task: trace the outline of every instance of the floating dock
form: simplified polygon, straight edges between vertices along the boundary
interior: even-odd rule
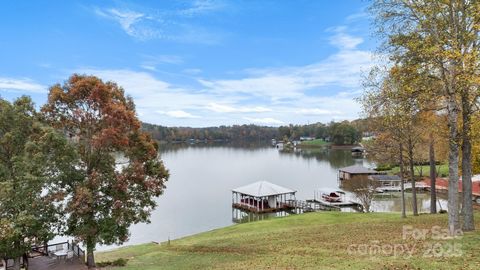
[[[351,201],[337,202],[329,202],[322,200],[314,199],[310,199],[312,200],[307,200],[307,202],[312,203],[318,204],[327,207],[335,207],[340,209],[341,208],[352,208],[356,210],[363,211],[363,206],[359,203]]]
[[[287,204],[294,210],[298,213],[305,212],[309,212],[328,211],[340,211],[340,207],[332,205],[327,205],[316,202],[312,200],[303,201],[299,200],[289,200],[291,201],[287,201]]]

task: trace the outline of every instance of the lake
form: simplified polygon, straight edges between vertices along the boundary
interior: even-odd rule
[[[338,188],[337,175],[338,168],[355,164],[367,166],[373,165],[366,159],[352,157],[350,150],[333,150],[326,148],[311,150],[301,150],[290,152],[283,152],[271,146],[265,145],[211,145],[199,144],[195,145],[184,145],[162,146],[161,157],[171,174],[164,194],[157,199],[158,207],[152,214],[150,224],[138,224],[131,227],[131,238],[125,245],[145,243],[153,241],[160,242],[227,226],[233,224],[232,220],[231,189],[258,181],[267,181],[286,187],[297,190],[296,198],[302,200],[311,199],[315,189],[324,188]],[[373,211],[401,211],[400,197],[383,196],[376,199],[373,204]],[[430,201],[429,194],[419,194],[419,211],[429,212]],[[99,246],[97,250],[105,250],[115,248],[115,246]],[[410,197],[407,193],[407,205],[411,206]],[[446,202],[441,200],[442,207],[446,208]]]

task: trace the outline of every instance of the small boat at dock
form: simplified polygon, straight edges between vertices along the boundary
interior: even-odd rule
[[[310,200],[307,200],[307,202],[317,203],[329,207],[336,207],[341,208],[345,207],[348,208],[352,208],[358,211],[362,211],[362,205],[356,202],[347,200],[344,195],[346,195],[344,191],[337,189],[327,188],[323,188],[314,191],[314,198]]]
[[[327,188],[323,188],[314,191],[314,200],[323,201],[332,203],[334,202],[338,203],[344,201],[344,197],[345,193],[344,191],[337,189]]]

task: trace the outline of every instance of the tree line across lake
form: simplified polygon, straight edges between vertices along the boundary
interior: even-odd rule
[[[198,128],[186,127],[169,127],[145,123],[142,124],[143,130],[151,134],[154,139],[163,142],[187,142],[192,140],[197,141],[267,141],[273,139],[281,140],[285,139],[292,140],[298,140],[302,137],[307,137],[326,140],[338,145],[355,144],[361,140],[362,133],[366,131],[366,127],[363,120],[356,120],[354,121],[331,122],[327,124],[319,123],[303,125],[292,125],[276,127],[260,126],[251,124],[249,125],[240,125]]]

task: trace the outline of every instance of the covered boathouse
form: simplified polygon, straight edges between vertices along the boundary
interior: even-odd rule
[[[287,188],[265,181],[260,181],[245,186],[236,188],[232,190],[232,207],[256,213],[265,213],[286,210],[292,208],[290,202],[295,200],[295,195],[296,191],[291,189]]]
[[[384,175],[387,173],[385,172],[381,172],[361,166],[357,165],[352,165],[354,166],[343,167],[345,168],[340,168],[338,174],[338,179],[341,180],[348,180],[356,176],[363,176],[380,175]]]

